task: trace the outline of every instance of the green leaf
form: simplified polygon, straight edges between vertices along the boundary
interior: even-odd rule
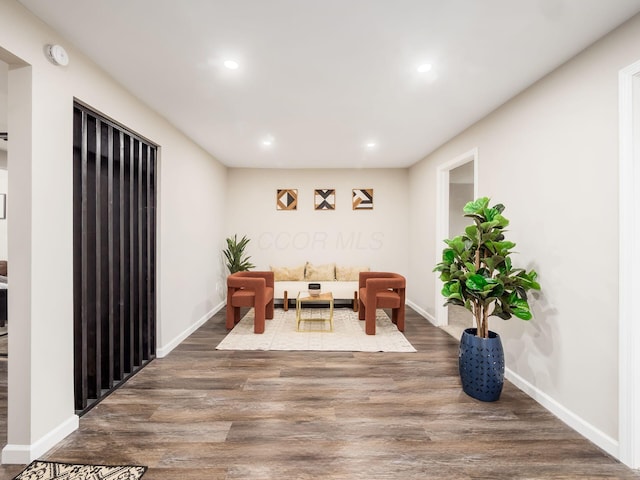
[[[464,265],[467,270],[472,274],[474,274],[476,273],[476,269],[474,264],[470,262],[465,262]]]
[[[457,298],[448,298],[444,304],[444,306],[450,305],[450,304],[454,305],[463,306],[465,305],[463,301],[461,299]]]
[[[480,228],[485,232],[489,232],[491,230],[495,228],[499,225],[498,221],[492,220],[494,221],[487,221],[480,224]]]
[[[449,297],[452,295],[457,294],[460,290],[460,286],[459,282],[454,280],[455,281],[450,281],[444,284],[441,293],[444,297]]]
[[[511,271],[512,269],[512,262],[510,257],[506,257],[505,260],[505,264],[507,271]]]
[[[496,316],[504,320],[507,320],[511,318],[511,314],[508,312],[504,311],[500,305],[496,303],[496,306],[491,314],[491,316]]]
[[[466,214],[478,214],[482,213],[484,209],[488,206],[490,200],[486,197],[483,197],[468,203],[464,206],[463,211]]]
[[[540,290],[540,286],[535,280],[537,277],[537,273],[533,270],[528,273],[521,269],[517,271],[516,279],[519,286],[526,290],[531,289],[536,290]]]
[[[492,274],[494,270],[498,270],[502,273],[501,267],[503,267],[505,258],[500,255],[493,255],[484,259],[484,261],[488,268],[490,273]]]
[[[491,296],[497,297],[501,297],[505,290],[503,283],[498,279],[491,279],[488,283],[484,290],[491,293]]]
[[[451,249],[445,249],[443,252],[443,262],[448,263],[453,263],[455,259],[455,252]]]
[[[508,226],[509,224],[509,220],[503,216],[499,214],[493,220],[498,222],[498,226],[502,229]],[[497,211],[497,207],[493,207],[496,208]],[[499,210],[500,212],[503,210]]]
[[[484,212],[484,217],[486,218],[487,222],[491,223],[493,222],[495,218],[499,213],[495,208],[485,208],[483,214]],[[496,221],[496,225],[498,224]]]
[[[506,256],[510,253],[509,251],[517,245],[513,242],[509,241],[487,241],[486,244],[487,248],[494,254],[498,254]]]
[[[466,284],[467,288],[474,291],[483,291],[487,283],[486,279],[482,275],[474,274],[467,279]]]
[[[471,240],[476,241],[478,240],[478,229],[476,225],[470,225],[465,228],[465,233]]]
[[[491,272],[496,269],[496,264],[494,260],[494,257],[488,257],[483,259],[484,263],[487,265],[487,269]]]
[[[451,246],[457,254],[461,254],[465,249],[465,243],[462,237],[463,236],[457,236],[452,240],[451,245]]]
[[[524,320],[530,320],[532,317],[529,306],[527,301],[522,299],[517,299],[516,301],[511,303],[509,307],[512,313],[517,317]]]

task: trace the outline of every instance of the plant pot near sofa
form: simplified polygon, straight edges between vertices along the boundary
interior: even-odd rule
[[[479,400],[489,402],[498,400],[502,391],[504,380],[504,353],[500,337],[501,336],[490,330],[488,338],[477,337],[477,328],[466,328],[462,335],[459,347],[459,371],[463,389],[466,394]]]

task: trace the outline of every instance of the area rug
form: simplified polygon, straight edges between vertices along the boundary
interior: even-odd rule
[[[142,466],[114,466],[75,464],[41,461],[33,461],[23,472],[16,476],[13,480],[118,480],[137,480],[141,478],[148,467]]]
[[[358,314],[347,308],[335,308],[334,313],[334,330],[329,332],[328,321],[323,324],[312,322],[301,322],[301,331],[296,330],[296,310],[275,309],[274,318],[265,322],[265,332],[261,334],[254,334],[254,311],[252,308],[218,345],[217,350],[249,350],[308,351],[351,351],[374,352],[416,352],[416,350],[391,321],[383,310],[377,310],[376,327],[376,335],[367,335],[364,331],[364,321],[358,320]],[[328,316],[328,309],[305,309],[304,316]]]

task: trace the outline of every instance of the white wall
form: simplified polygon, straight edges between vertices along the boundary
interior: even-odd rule
[[[436,276],[430,272],[441,249],[441,241],[432,237],[435,221],[435,172],[437,166],[475,147],[479,155],[479,194],[506,205],[505,216],[511,220],[508,236],[518,244],[516,263],[539,271],[542,293],[533,300],[534,319],[530,322],[493,320],[491,327],[503,336],[510,376],[605,449],[616,454],[618,434],[618,214],[618,114],[618,70],[640,58],[640,15],[630,21],[445,145],[411,169],[410,202],[413,207],[410,235],[413,239],[427,237],[425,242],[411,242],[410,299],[426,312],[434,313]]]
[[[7,150],[0,150],[0,194],[7,194],[8,181],[7,160]],[[8,240],[7,235],[7,220],[5,214],[5,219],[0,219],[0,259],[8,259],[8,251],[7,244]],[[5,197],[5,202],[8,201],[8,196]]]
[[[215,288],[216,280],[221,274],[218,263],[218,240],[224,237],[223,229],[226,168],[201,150],[163,119],[125,91],[71,45],[14,1],[1,1],[0,7],[0,58],[11,65],[9,73],[9,123],[12,129],[9,156],[9,189],[11,193],[9,243],[11,254],[12,289],[9,307],[9,416],[8,445],[3,452],[3,460],[23,463],[43,453],[74,427],[73,395],[72,184],[72,110],[75,97],[160,145],[159,170],[158,297],[158,353],[163,355],[222,304],[224,298]],[[69,67],[55,67],[44,58],[43,46],[48,43],[61,43],[70,55]]]
[[[228,202],[230,214],[226,224],[227,236],[246,235],[251,239],[247,249],[257,269],[267,269],[271,266],[297,266],[307,261],[318,264],[332,262],[347,266],[369,266],[372,270],[393,271],[404,274],[408,271],[408,169],[330,170],[279,170],[229,169],[228,182]],[[352,188],[374,188],[374,209],[369,211],[352,210]],[[314,189],[336,189],[336,209],[332,211],[314,211]],[[276,190],[283,189],[298,189],[298,207],[296,211],[276,211]]]
[[[465,227],[473,223],[471,219],[464,216],[463,208],[468,202],[473,201],[474,184],[464,183],[451,183],[449,186],[449,237],[451,238],[463,234]]]

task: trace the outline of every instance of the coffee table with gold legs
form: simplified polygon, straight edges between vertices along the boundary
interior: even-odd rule
[[[300,326],[301,322],[321,322],[324,324],[327,320],[329,323],[329,331],[333,332],[333,320],[334,300],[331,292],[323,293],[314,296],[310,295],[308,291],[302,291],[298,293],[296,300],[296,318],[297,330],[300,331]],[[305,317],[303,313],[303,306],[322,306],[324,305],[328,305],[328,314],[325,316],[314,316],[318,313],[319,309],[313,309],[313,313],[311,316]]]

